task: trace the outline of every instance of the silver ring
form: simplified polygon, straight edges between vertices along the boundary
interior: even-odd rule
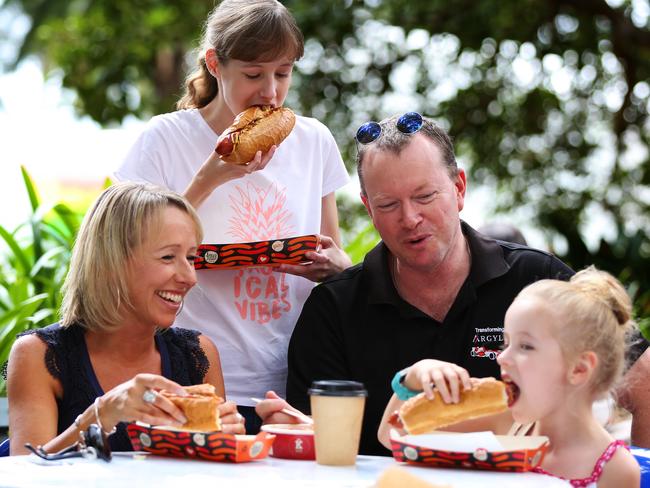
[[[157,395],[153,390],[149,389],[146,389],[144,393],[142,397],[142,398],[145,403],[154,403],[156,399]]]

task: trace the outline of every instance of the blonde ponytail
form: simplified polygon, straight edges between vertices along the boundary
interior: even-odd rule
[[[629,338],[637,325],[632,318],[632,301],[623,286],[615,277],[592,266],[575,274],[569,282],[554,280],[541,280],[526,287],[519,296],[534,296],[542,300],[562,318],[554,325],[556,334],[565,358],[569,361],[586,351],[594,351],[598,357],[598,364],[591,381],[592,391],[597,395],[610,390],[620,378],[625,365],[625,352]]]

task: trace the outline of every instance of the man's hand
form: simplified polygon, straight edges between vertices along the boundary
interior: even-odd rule
[[[264,424],[293,424],[300,423],[300,420],[295,417],[282,412],[281,410],[286,409],[296,412],[306,417],[306,415],[293,407],[280,397],[273,391],[268,391],[265,396],[265,399],[256,405],[255,410],[257,414],[262,420]]]
[[[305,253],[305,257],[313,262],[309,264],[301,265],[295,265],[283,264],[274,268],[274,271],[287,273],[304,277],[315,282],[320,282],[342,271],[351,266],[351,261],[345,251],[338,247],[332,238],[324,235],[320,235],[321,249],[318,251],[310,251]]]

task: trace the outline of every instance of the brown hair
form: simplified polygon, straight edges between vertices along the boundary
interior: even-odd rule
[[[205,23],[201,42],[197,51],[197,68],[186,77],[186,92],[177,103],[178,109],[203,107],[215,98],[218,88],[216,80],[208,70],[205,60],[205,55],[208,49],[215,49],[219,62],[225,64],[232,59],[244,61],[268,61],[276,59],[286,53],[291,53],[291,57],[296,60],[300,59],[304,52],[304,40],[302,34],[290,12],[277,0],[224,0],[210,13]]]
[[[632,304],[629,296],[621,283],[608,273],[592,266],[575,274],[569,282],[554,280],[541,280],[526,287],[519,296],[534,296],[543,300],[562,316],[562,322],[554,325],[564,357],[569,361],[584,351],[593,351],[598,356],[598,363],[591,381],[591,388],[596,396],[611,389],[620,378],[625,365],[624,356],[628,338],[636,326],[632,316]]]
[[[171,205],[185,212],[195,223],[197,244],[202,241],[202,227],[196,212],[185,198],[169,190],[142,183],[118,183],[106,189],[97,199],[84,217],[76,239],[68,273],[62,290],[64,294],[61,309],[61,324],[64,328],[76,323],[90,330],[109,330],[120,326],[122,318],[120,314],[121,305],[131,306],[126,271],[130,259],[144,242],[151,231],[159,226],[163,210]]]
[[[416,134],[422,134],[434,143],[440,150],[442,154],[443,162],[447,167],[450,178],[454,178],[459,174],[452,141],[446,131],[427,118],[423,116],[423,125],[415,134],[405,134],[398,130],[396,125],[400,115],[395,115],[383,120],[379,124],[382,130],[380,136],[374,141],[368,144],[361,144],[357,143],[358,150],[357,157],[357,172],[360,184],[362,194],[366,195],[362,166],[363,159],[366,153],[370,150],[393,152],[397,157],[405,147],[412,141],[412,137]]]

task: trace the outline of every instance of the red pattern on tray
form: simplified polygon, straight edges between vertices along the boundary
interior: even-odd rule
[[[268,454],[275,436],[261,431],[257,436],[239,436],[217,432],[211,432],[205,433],[169,430],[138,424],[128,424],[127,430],[133,449],[146,451],[156,455],[172,457],[191,458],[223,462],[243,462],[265,458]]]
[[[320,235],[305,235],[282,239],[278,239],[244,243],[224,244],[202,244],[197,251],[197,258],[194,263],[195,269],[234,269],[251,266],[277,266],[281,264],[298,264],[311,262],[304,256],[307,251],[316,251],[320,249]]]
[[[519,472],[529,471],[540,465],[547,450],[548,443],[543,444],[536,448],[507,451],[490,452],[484,449],[478,449],[473,452],[457,452],[437,450],[422,447],[412,444],[405,443],[395,439],[391,439],[391,444],[393,456],[397,461],[418,465],[425,465],[438,468],[464,468],[484,470]]]

